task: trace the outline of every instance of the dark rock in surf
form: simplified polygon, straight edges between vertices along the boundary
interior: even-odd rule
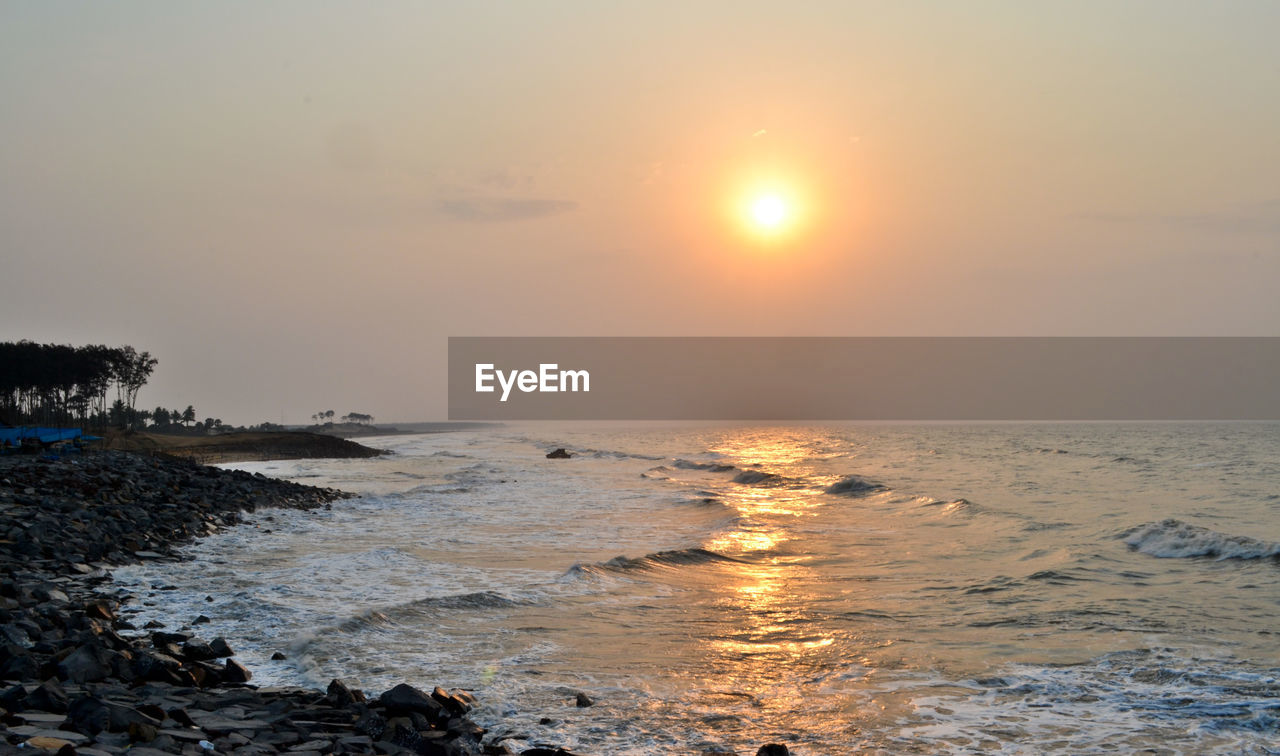
[[[571,454],[567,452],[565,448],[558,448],[553,451],[545,455],[547,459],[567,459],[571,458]]]
[[[225,639],[219,636],[209,643],[209,647],[214,654],[216,658],[221,658],[234,656],[234,653]]]
[[[424,692],[410,685],[402,683],[383,693],[380,698],[381,702],[391,716],[404,716],[415,712],[426,716],[434,721],[442,719],[444,714],[444,707],[430,696]]]
[[[210,644],[198,638],[193,638],[184,643],[181,650],[183,658],[193,661],[208,661],[219,657],[219,655],[215,653]],[[224,656],[231,656],[229,653]]]
[[[232,683],[247,683],[252,677],[251,672],[241,664],[233,659],[229,658],[225,660],[225,680]]]
[[[781,744],[771,743],[763,746],[758,749],[756,756],[789,756],[789,751],[787,747]]]
[[[328,704],[337,708],[345,708],[357,702],[364,703],[366,699],[363,692],[359,690],[353,690],[340,680],[334,678],[327,688],[325,700]]]
[[[471,708],[470,702],[457,694],[452,694],[439,687],[435,687],[431,695],[431,697],[443,707],[452,716],[457,717],[465,715]]]
[[[585,708],[593,706],[595,702],[586,694],[583,692],[578,692],[576,695],[576,706],[580,708]]]

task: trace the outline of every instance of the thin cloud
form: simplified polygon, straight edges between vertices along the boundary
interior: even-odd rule
[[[578,203],[574,201],[522,198],[481,197],[477,198],[439,200],[437,206],[441,213],[457,220],[472,222],[506,222],[538,219],[570,212],[578,207]]]

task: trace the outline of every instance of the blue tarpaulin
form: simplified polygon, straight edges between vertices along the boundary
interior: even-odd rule
[[[0,428],[0,446],[7,440],[11,445],[18,446],[24,439],[33,439],[45,444],[75,439],[81,437],[83,432],[79,429],[27,426],[13,428]]]

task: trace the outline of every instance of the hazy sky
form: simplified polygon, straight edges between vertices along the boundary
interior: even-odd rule
[[[444,416],[446,337],[460,335],[1280,335],[1280,2],[733,2],[323,3],[0,3],[0,339],[135,345],[161,359],[140,405],[187,406],[229,422],[304,421],[316,410],[363,411],[388,422]],[[780,186],[797,221],[773,242],[753,237],[734,213],[755,185]]]

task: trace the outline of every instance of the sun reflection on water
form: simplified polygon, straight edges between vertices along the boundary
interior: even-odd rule
[[[755,710],[785,715],[803,710],[808,694],[786,681],[795,679],[796,668],[830,668],[829,656],[838,651],[834,632],[814,630],[823,624],[811,621],[817,596],[813,588],[817,576],[805,564],[802,530],[796,526],[823,506],[820,488],[813,488],[802,466],[813,457],[812,436],[770,432],[746,433],[726,437],[714,450],[741,470],[766,474],[758,483],[733,486],[724,495],[724,502],[736,511],[736,526],[708,542],[707,548],[743,560],[718,587],[716,607],[725,624],[704,641],[707,656],[714,659],[715,676],[704,680],[707,689],[747,697]]]

